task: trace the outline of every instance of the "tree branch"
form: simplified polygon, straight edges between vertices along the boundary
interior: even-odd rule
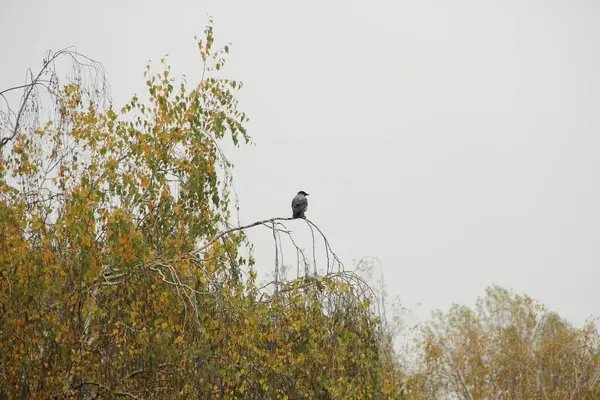
[[[84,381],[80,383],[74,388],[76,390],[86,385],[95,386],[111,393],[116,396],[124,397],[128,397],[132,399],[141,400],[140,397],[136,396],[133,394],[127,392],[117,391],[112,390],[112,389],[105,385],[92,381]]]
[[[102,76],[103,86],[106,86],[102,65],[90,58],[76,52],[72,46],[58,50],[57,52],[48,51],[46,56],[43,61],[43,65],[35,77],[31,70],[28,70],[26,81],[30,79],[30,82],[0,91],[0,96],[6,101],[8,109],[7,117],[10,126],[11,117],[15,118],[14,125],[9,130],[8,135],[0,138],[0,150],[18,135],[22,120],[32,102],[35,104],[36,88],[39,86],[46,88],[49,94],[58,97],[58,92],[53,91],[59,88],[58,83],[58,78],[54,66],[54,62],[63,55],[71,57],[75,66],[95,69]],[[25,89],[20,101],[17,113],[12,110],[5,94],[20,89]],[[49,80],[41,78],[48,73],[52,74]],[[89,61],[89,63],[83,63],[81,59]]]
[[[209,247],[221,238],[231,233],[251,228],[256,226],[263,225],[267,225],[268,223],[272,223],[276,221],[289,221],[294,219],[290,217],[276,217],[274,218],[266,219],[261,221],[257,221],[253,223],[224,230],[218,233],[211,239],[205,244],[198,249],[192,251],[187,253],[186,255],[196,255],[203,251]]]

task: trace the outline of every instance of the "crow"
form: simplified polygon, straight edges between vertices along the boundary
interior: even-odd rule
[[[297,195],[293,198],[292,203],[292,208],[293,214],[292,218],[296,219],[297,218],[301,218],[306,219],[305,214],[308,207],[308,202],[306,197],[309,194],[303,191],[299,191]]]

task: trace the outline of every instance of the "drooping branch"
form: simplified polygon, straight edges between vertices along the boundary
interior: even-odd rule
[[[316,255],[315,242],[314,231],[311,225],[310,224],[308,225],[311,231],[312,241],[312,245],[313,265],[313,272],[316,277],[317,273],[317,268]],[[329,261],[327,267],[327,273],[329,266]],[[328,253],[326,249],[326,251],[328,257]]]
[[[277,291],[279,286],[279,257],[278,238],[277,233],[274,222],[272,225],[272,229],[273,237],[275,244],[275,291]]]
[[[187,253],[186,256],[196,256],[208,248],[213,244],[222,238],[232,233],[249,229],[258,226],[265,226],[272,230],[278,230],[275,225],[280,224],[285,227],[280,221],[290,221],[295,219],[291,217],[274,217],[244,225],[231,227],[216,234],[207,242],[197,249],[194,250]],[[319,227],[309,219],[305,220],[311,229],[313,240],[313,255],[315,272],[316,274],[316,261],[314,245],[315,245],[314,233],[312,230],[313,226],[318,231],[324,241],[327,258],[327,266],[326,273],[330,273],[330,263],[332,268],[337,264],[339,272],[345,270],[344,265],[332,249],[328,239]],[[290,236],[295,247],[299,250],[298,246],[294,242],[289,231],[285,230],[283,232]],[[301,253],[306,265],[306,259],[303,252]],[[330,262],[330,254],[333,258],[333,263]],[[277,246],[277,240],[276,241],[275,245]]]
[[[48,51],[43,61],[42,67],[36,75],[29,69],[25,84],[15,86],[0,91],[0,97],[6,102],[6,112],[0,111],[0,118],[4,119],[0,125],[0,150],[18,135],[27,113],[31,109],[36,110],[36,104],[38,104],[39,88],[45,89],[48,94],[55,99],[60,96],[60,88],[55,62],[62,57],[70,57],[76,72],[75,81],[79,82],[81,78],[81,72],[83,68],[93,71],[93,76],[99,78],[100,82],[94,81],[90,88],[90,92],[95,91],[96,93],[107,94],[107,84],[102,64],[75,51],[73,47],[67,47],[56,52]],[[15,112],[11,107],[7,95],[22,88],[23,92]]]
[[[333,257],[335,262],[337,262],[338,266],[338,272],[344,270],[344,266],[337,256],[333,251],[330,244],[326,237],[323,233],[320,228],[311,221],[310,220],[306,220],[308,224],[312,225],[321,235],[325,242],[326,248],[328,266],[327,266],[329,269],[329,253],[331,253]],[[334,266],[333,264],[332,267]]]
[[[305,220],[311,231],[313,259],[313,277],[299,285],[305,289],[313,285],[320,285],[322,280],[333,280],[345,283],[354,289],[353,293],[356,298],[369,299],[374,300],[371,304],[372,309],[377,315],[382,315],[383,302],[382,293],[379,293],[354,271],[346,271],[344,265],[332,248],[329,241],[321,229],[313,221]],[[196,257],[216,242],[223,239],[231,233],[242,231],[258,226],[263,226],[272,231],[275,250],[275,275],[274,280],[259,288],[260,293],[269,286],[273,286],[274,294],[279,293],[285,285],[280,269],[283,259],[282,243],[280,235],[282,233],[288,236],[297,253],[299,264],[301,255],[305,268],[304,277],[309,279],[309,262],[304,251],[297,244],[292,233],[283,222],[294,220],[294,218],[286,217],[275,217],[239,226],[230,226],[226,229],[218,233],[196,250],[188,253],[189,256]],[[325,244],[325,250],[327,258],[327,267],[323,276],[318,276],[316,265],[316,247],[315,230],[320,234]],[[298,264],[297,279],[301,278]],[[337,271],[333,270],[337,265]]]

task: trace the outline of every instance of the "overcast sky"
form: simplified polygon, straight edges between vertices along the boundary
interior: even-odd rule
[[[485,1],[231,1],[44,1],[0,0],[0,88],[21,84],[27,67],[39,68],[45,50],[75,45],[78,51],[104,63],[116,105],[144,90],[142,73],[147,60],[158,61],[167,52],[175,73],[187,73],[189,82],[198,77],[201,63],[193,36],[202,34],[208,13],[214,17],[216,44],[233,43],[225,76],[245,82],[239,101],[252,120],[247,124],[256,145],[231,152],[243,223],[290,213],[290,200],[299,189],[310,193],[307,216],[321,228],[347,266],[363,256],[377,256],[382,261],[388,292],[413,308],[421,321],[435,308],[447,309],[452,303],[472,304],[492,282],[528,294],[577,324],[600,311],[600,3],[592,0],[536,1],[509,0]],[[274,262],[270,232],[252,231],[258,262],[270,269]],[[306,244],[311,232],[298,220],[288,225]]]

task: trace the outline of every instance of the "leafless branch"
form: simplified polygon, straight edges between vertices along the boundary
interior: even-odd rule
[[[257,226],[262,225],[266,225],[275,221],[288,221],[294,219],[290,217],[276,217],[274,218],[266,219],[261,221],[257,221],[250,224],[245,225],[231,228],[224,230],[218,233],[211,239],[201,247],[195,250],[188,253],[187,255],[195,255],[200,253],[209,247],[221,238],[234,232],[248,229]]]
[[[55,64],[58,59],[62,57],[70,57],[73,63],[76,68],[86,68],[95,72],[97,76],[100,76],[101,82],[95,89],[102,88],[96,92],[105,92],[108,86],[105,79],[103,68],[101,64],[75,51],[74,47],[64,48],[56,52],[48,51],[45,58],[41,69],[35,75],[30,69],[28,71],[25,84],[14,86],[0,91],[0,95],[6,102],[6,112],[0,112],[0,116],[6,118],[8,133],[3,135],[3,130],[0,128],[0,150],[19,134],[26,114],[30,111],[37,112],[37,104],[38,88],[43,88],[49,94],[55,98],[59,96],[60,87]],[[16,112],[12,109],[6,95],[17,90],[24,90]],[[81,81],[79,74],[74,81]],[[43,79],[49,75],[49,79]],[[14,119],[14,123],[10,121]]]
[[[113,396],[124,397],[128,397],[132,399],[141,400],[141,398],[131,393],[127,392],[119,391],[115,391],[109,387],[103,384],[93,381],[84,381],[80,383],[74,388],[76,390],[86,385],[95,386],[115,395]]]
[[[273,236],[275,247],[275,291],[277,292],[279,285],[279,257],[278,259],[279,253],[277,235],[276,229],[275,227],[275,223],[272,223],[272,228]]]

